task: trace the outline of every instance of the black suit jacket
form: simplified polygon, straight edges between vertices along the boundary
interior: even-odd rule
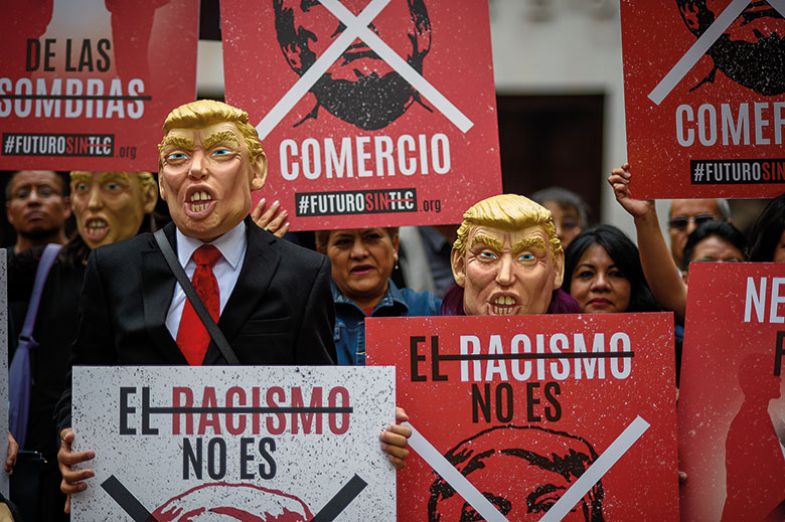
[[[247,250],[238,280],[217,324],[243,365],[304,365],[333,364],[336,355],[333,339],[334,309],[329,285],[330,265],[327,257],[278,239],[246,219]],[[167,329],[165,322],[176,282],[152,234],[147,233],[123,242],[97,249],[90,254],[80,304],[81,311],[79,331],[73,347],[72,365],[186,365],[186,360]],[[58,429],[70,426],[71,392],[69,385],[57,407]],[[227,363],[212,341],[204,360],[204,365],[219,365]],[[176,252],[175,226],[169,223],[163,230]]]

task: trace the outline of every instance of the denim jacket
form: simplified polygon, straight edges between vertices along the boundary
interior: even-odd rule
[[[364,321],[366,314],[350,299],[343,295],[334,283],[332,283],[332,292],[335,304],[336,318],[334,333],[338,365],[365,365],[365,336]],[[399,289],[390,279],[388,289],[385,295],[372,311],[371,316],[376,317],[429,316],[439,315],[441,300],[429,292],[416,292],[407,288]]]

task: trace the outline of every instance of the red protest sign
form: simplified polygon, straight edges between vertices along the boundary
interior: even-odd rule
[[[782,65],[785,54],[785,9],[780,1],[720,0],[701,2],[677,0],[664,5],[660,2],[622,0],[621,5],[628,157],[636,173],[633,184],[635,195],[640,198],[769,197],[785,191],[785,155],[783,151],[783,130],[785,126],[785,70]]]
[[[478,200],[501,192],[498,140],[487,3],[470,0],[331,0],[258,2],[250,0],[226,0],[221,6],[227,101],[248,111],[268,154],[269,172],[264,197],[279,199],[290,214],[291,228],[303,230],[405,225],[458,223],[465,209]]]
[[[782,444],[785,439],[785,403],[781,373],[785,343],[785,282],[782,265],[762,263],[696,263],[690,269],[679,409],[679,438],[681,465],[689,477],[681,491],[681,503],[685,520],[782,520],[785,516],[785,458]]]
[[[37,3],[2,1],[3,18],[0,25],[6,46],[0,70],[0,124],[2,128],[2,148],[0,152],[0,170],[43,169],[109,171],[158,170],[157,144],[161,136],[161,126],[166,115],[176,106],[194,100],[199,1],[193,0],[159,0],[140,2],[117,0],[45,0]]]
[[[657,512],[659,520],[678,520],[673,333],[671,314],[598,314],[594,315],[503,317],[371,318],[366,321],[367,355],[370,364],[396,366],[397,403],[405,409],[416,432],[409,444],[416,453],[409,457],[406,468],[398,474],[398,517],[403,520],[500,520],[499,511],[509,520],[556,520],[576,518],[583,520],[637,520]]]

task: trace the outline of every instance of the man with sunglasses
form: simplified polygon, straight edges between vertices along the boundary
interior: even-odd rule
[[[668,218],[668,228],[670,239],[672,257],[678,266],[682,266],[683,252],[688,236],[703,223],[714,220],[730,222],[730,210],[727,200],[723,199],[674,199],[671,203]]]

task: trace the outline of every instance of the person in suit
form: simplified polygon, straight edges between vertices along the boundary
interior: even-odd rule
[[[164,123],[164,138],[159,147],[159,194],[166,201],[173,221],[163,229],[187,275],[241,362],[248,365],[293,364],[332,364],[336,355],[332,337],[334,314],[329,284],[330,266],[326,257],[291,244],[256,226],[247,217],[251,208],[251,192],[262,188],[266,175],[266,157],[246,112],[213,100],[199,100],[174,109]],[[128,241],[93,250],[88,262],[81,302],[80,327],[73,348],[73,365],[216,365],[227,364],[191,308],[151,234],[142,234]],[[86,489],[85,480],[94,474],[90,469],[73,470],[72,465],[94,458],[93,451],[74,452],[71,448],[75,435],[70,427],[71,395],[68,387],[58,405],[56,414],[61,437],[58,460],[63,479],[60,487],[67,496]]]

